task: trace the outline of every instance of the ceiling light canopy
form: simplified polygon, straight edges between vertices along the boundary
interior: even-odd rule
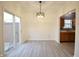
[[[39,3],[40,11],[36,13],[36,16],[39,18],[43,18],[45,15],[45,13],[41,11],[41,5],[42,1],[39,1]]]

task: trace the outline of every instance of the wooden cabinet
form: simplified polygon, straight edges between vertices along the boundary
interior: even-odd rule
[[[64,18],[62,17],[60,17],[60,29],[63,29],[64,25]]]
[[[75,40],[75,31],[71,32],[66,32],[62,31],[64,32],[60,32],[60,41],[63,42],[74,42]]]

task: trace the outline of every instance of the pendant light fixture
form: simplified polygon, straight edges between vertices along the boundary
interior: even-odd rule
[[[45,15],[44,11],[43,13],[41,9],[42,4],[41,6],[42,2],[43,1],[39,1],[39,3],[40,11],[36,13],[36,16],[39,18],[43,18]]]

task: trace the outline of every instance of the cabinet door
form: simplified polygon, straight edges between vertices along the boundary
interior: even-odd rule
[[[74,42],[75,40],[75,32],[61,32],[60,35],[60,41],[63,42]]]
[[[61,32],[60,37],[61,35],[60,39],[62,40],[59,40],[63,42],[64,41],[68,41],[68,36],[66,32]]]
[[[70,32],[69,31],[68,36],[69,41],[70,41],[74,42],[75,40],[75,32]]]
[[[62,17],[60,17],[60,29],[63,29],[64,25],[64,18]]]

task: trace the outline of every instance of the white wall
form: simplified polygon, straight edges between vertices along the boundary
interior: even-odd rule
[[[4,49],[3,51],[4,48],[3,45],[3,20],[2,15],[3,9],[2,11],[2,6],[0,4],[0,56],[3,56],[4,52],[3,54]]]
[[[76,34],[75,47],[75,55],[73,56],[78,57],[79,57],[79,8],[75,11],[77,11],[76,16]]]

